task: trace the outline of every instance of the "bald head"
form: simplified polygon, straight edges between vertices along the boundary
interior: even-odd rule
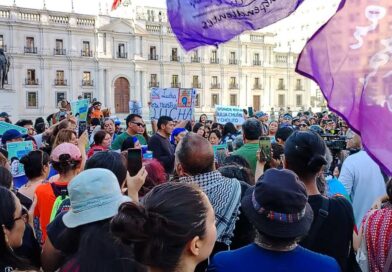
[[[214,170],[214,155],[212,147],[208,140],[199,135],[193,133],[189,133],[183,138],[177,147],[176,155],[176,159],[177,163],[180,167],[183,173],[181,174],[187,174],[193,176],[210,172]]]

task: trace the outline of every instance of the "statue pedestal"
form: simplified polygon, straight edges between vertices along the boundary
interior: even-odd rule
[[[11,116],[11,120],[14,121],[18,120],[18,113],[19,113],[17,96],[16,92],[17,91],[10,88],[6,88],[9,86],[5,85],[4,87],[6,87],[4,89],[0,89],[0,112],[6,112]]]

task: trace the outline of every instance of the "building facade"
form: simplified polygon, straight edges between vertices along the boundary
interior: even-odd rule
[[[148,116],[149,91],[151,87],[170,87],[193,88],[197,90],[196,112],[204,112],[211,115],[214,111],[214,106],[219,104],[245,107],[253,107],[255,111],[260,110],[270,111],[272,107],[277,110],[281,107],[289,108],[294,111],[311,106],[311,81],[293,72],[298,55],[290,52],[275,53],[276,44],[275,35],[271,33],[247,32],[217,48],[213,47],[203,47],[188,53],[184,52],[172,32],[167,20],[165,10],[145,7],[136,7],[127,18],[112,17],[107,14],[91,15],[22,8],[15,6],[0,6],[0,48],[4,49],[11,63],[8,79],[5,89],[0,91],[0,109],[12,108],[14,114],[20,118],[25,117],[45,116],[56,111],[58,102],[63,99],[76,100],[80,95],[86,98],[96,98],[118,115],[125,114],[129,111],[127,103],[131,100],[137,100],[142,102],[144,117]]]

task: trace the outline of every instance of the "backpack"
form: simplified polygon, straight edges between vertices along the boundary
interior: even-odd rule
[[[68,211],[70,207],[68,198],[69,199],[67,187],[65,186],[59,186],[54,183],[51,183],[52,190],[56,197],[56,199],[53,205],[51,214],[50,218],[50,222],[52,222],[57,215],[57,214]]]

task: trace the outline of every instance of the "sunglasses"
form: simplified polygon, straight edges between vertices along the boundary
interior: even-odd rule
[[[307,125],[305,124],[301,124],[300,127],[307,127]]]
[[[137,125],[137,126],[145,128],[147,126],[145,124],[136,122],[130,122],[133,124]]]

